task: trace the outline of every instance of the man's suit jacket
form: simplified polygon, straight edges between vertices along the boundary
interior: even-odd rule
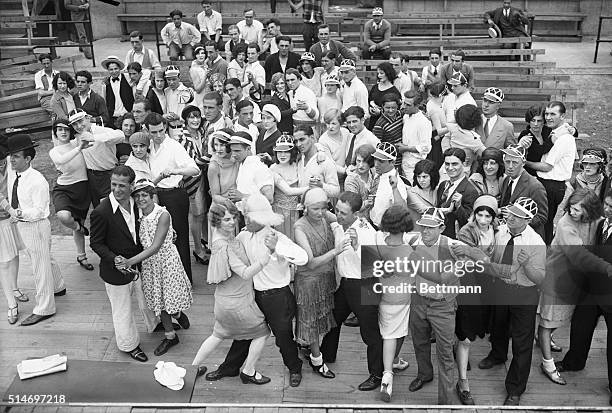
[[[278,52],[267,57],[265,61],[264,67],[266,74],[266,83],[269,83],[273,74],[279,72],[284,73],[280,64]],[[300,63],[300,56],[296,53],[289,51],[288,58],[285,70],[289,68],[295,68],[297,69]]]
[[[508,206],[516,201],[520,197],[527,197],[535,201],[538,208],[538,212],[531,222],[531,226],[544,240],[544,225],[547,221],[548,217],[548,203],[546,191],[543,185],[533,176],[526,171],[524,169],[511,195],[508,193],[511,180],[507,175],[501,185],[501,192],[502,196],[500,204],[500,207]]]
[[[456,222],[459,229],[467,223],[473,211],[473,206],[476,199],[479,195],[478,191],[474,185],[469,181],[467,177],[464,177],[455,190],[448,198],[445,202],[442,202],[442,197],[450,181],[443,181],[438,187],[436,195],[436,205],[440,208],[446,208],[450,206],[452,196],[455,192],[462,194],[461,206],[450,213],[445,214],[445,229],[442,234],[452,238],[456,240]]]
[[[344,59],[351,59],[357,62],[357,58],[353,52],[341,42],[333,40],[330,40],[328,44],[329,51],[333,51],[337,55],[336,60],[336,65],[340,65],[341,61]],[[309,51],[314,54],[316,60],[316,64],[320,66],[321,64],[321,59],[323,54],[322,50],[322,46],[320,42],[318,42],[311,46]]]
[[[588,296],[583,304],[599,304],[605,312],[612,313],[612,281],[606,273],[590,273],[585,276],[586,280],[585,291]],[[603,227],[606,219],[601,219],[597,226],[595,244],[591,249],[597,255],[612,264],[612,235],[604,239],[603,234]]]
[[[530,22],[527,17],[520,8],[510,7],[509,16],[507,19],[505,16],[503,7],[487,12],[483,15],[486,22],[489,18],[500,28],[503,37],[513,37],[528,36],[524,26]]]
[[[471,91],[474,87],[474,71],[471,65],[464,62],[461,67],[460,72],[464,74],[464,75],[468,81],[468,86]],[[444,64],[440,70],[440,76],[442,83],[446,84],[448,80],[452,78],[453,72],[452,63]]]
[[[124,75],[120,73],[120,85],[119,94],[124,107],[127,112],[131,112],[133,107],[134,99],[134,93],[131,86]],[[104,80],[105,92],[105,100],[108,113],[111,118],[114,116],[115,106],[115,95],[112,89],[111,80],[110,76]]]
[[[93,251],[101,257],[100,266],[100,276],[106,283],[114,285],[124,285],[129,283],[131,279],[116,269],[114,261],[115,257],[120,255],[126,258],[130,258],[141,252],[143,248],[140,242],[139,233],[139,213],[138,208],[134,204],[136,238],[137,242],[135,243],[127,225],[119,208],[113,213],[111,203],[108,197],[102,200],[98,206],[92,212],[90,217],[91,229],[90,245]]]
[[[514,128],[511,122],[498,115],[495,123],[487,139],[485,136],[484,129],[484,123],[477,128],[476,131],[480,136],[485,147],[494,147],[501,150],[508,146],[510,144],[516,144],[516,139],[514,135]]]

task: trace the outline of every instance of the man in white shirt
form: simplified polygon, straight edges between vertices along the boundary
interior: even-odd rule
[[[51,107],[51,99],[54,93],[53,84],[53,79],[55,75],[59,73],[59,72],[53,69],[52,60],[52,55],[44,53],[39,56],[38,59],[42,67],[42,69],[34,74],[35,88],[38,92],[38,98],[40,106],[48,112],[52,117],[54,112]]]
[[[224,88],[227,95],[229,96],[230,100],[229,104],[225,105],[224,110],[225,113],[234,123],[238,118],[239,113],[237,109],[237,104],[243,100],[251,101],[248,97],[244,97],[240,80],[233,78],[225,80]],[[256,123],[261,122],[261,110],[258,105],[251,103],[253,106],[253,112],[252,121]]]
[[[190,177],[200,175],[200,170],[194,161],[180,143],[166,135],[166,121],[162,116],[156,113],[150,113],[145,120],[145,125],[151,136],[151,141],[149,161],[152,175],[155,179],[162,178],[157,185],[157,194],[159,201],[159,205],[166,207],[172,218],[172,225],[176,232],[176,239],[175,243],[182,262],[189,279],[192,283],[191,260],[189,241],[189,226],[188,222],[189,202],[188,194],[181,184],[184,177]]]
[[[260,48],[256,43],[251,43],[247,45],[247,50],[246,55],[247,61],[244,68],[244,83],[242,83],[243,95],[245,98],[250,96],[251,90],[263,92],[265,85],[266,72],[264,68],[261,64],[258,59]]]
[[[378,304],[379,300],[374,293],[374,284],[378,279],[374,277],[362,278],[361,267],[361,245],[376,245],[376,232],[366,219],[357,216],[362,206],[362,200],[360,195],[352,192],[342,192],[339,197],[336,206],[336,215],[338,222],[332,224],[336,246],[340,245],[345,239],[350,238],[352,247],[336,257],[336,271],[340,278],[340,284],[334,295],[334,308],[333,313],[336,323],[336,327],[329,331],[322,340],[320,348],[325,363],[332,363],[336,361],[341,328],[343,323],[351,313],[355,314],[359,322],[360,334],[367,347],[367,361],[369,377],[357,387],[362,391],[370,391],[379,388],[383,372],[382,349],[382,339],[379,328],[378,319]]]
[[[390,55],[389,61],[394,67],[397,77],[393,83],[402,96],[407,92],[419,86],[421,82],[421,80],[416,72],[408,69],[405,73],[402,69],[405,64],[409,61],[409,57],[406,55],[402,55],[395,52]]]
[[[566,108],[562,102],[554,101],[548,104],[545,110],[545,124],[552,130],[551,135],[553,146],[548,153],[543,154],[540,162],[525,162],[527,166],[537,171],[537,175],[546,190],[548,202],[548,219],[544,227],[545,234],[544,241],[549,246],[553,238],[554,222],[558,207],[565,195],[565,182],[571,179],[576,152],[575,138],[569,132],[565,117]]]
[[[39,145],[34,143],[29,135],[21,134],[8,137],[8,153],[10,157],[10,167],[8,171],[8,183],[7,190],[10,207],[6,206],[6,210],[17,223],[17,228],[25,246],[25,250],[32,262],[33,273],[36,290],[36,302],[31,315],[21,322],[21,326],[33,325],[54,315],[56,311],[54,295],[65,296],[66,290],[60,268],[51,256],[51,227],[48,219],[50,203],[48,182],[42,174],[30,166],[36,154],[35,147]]]
[[[163,41],[169,48],[168,52],[170,61],[179,60],[179,56],[183,56],[184,60],[193,60],[193,54],[194,46],[201,42],[201,35],[195,26],[188,23],[182,22],[183,14],[180,10],[176,9],[169,13],[172,22],[167,24],[161,31],[161,36]]]
[[[418,108],[422,103],[422,95],[416,93],[416,90],[411,90],[404,95],[404,115],[403,120],[402,143],[397,145],[398,152],[402,155],[402,165],[403,175],[407,178],[409,182],[413,182],[414,165],[421,160],[425,159],[431,150],[431,140],[432,126],[431,122],[422,111]]]
[[[255,13],[252,8],[246,8],[244,11],[244,20],[242,20],[236,24],[239,30],[241,38],[244,39],[247,44],[252,43],[258,44],[261,49],[262,43],[263,33],[264,27],[262,23],[254,18]]]
[[[345,165],[348,166],[354,164],[355,160],[356,149],[365,144],[369,144],[375,147],[380,141],[372,132],[365,127],[365,113],[361,106],[351,106],[344,113],[347,127],[352,135],[349,141],[345,161]]]
[[[180,69],[176,66],[168,66],[165,71],[165,76],[168,86],[163,90],[166,98],[166,109],[164,112],[164,119],[168,122],[169,134],[173,139],[178,139],[181,133],[183,124],[180,115],[185,107],[193,101],[195,93],[192,89],[184,85],[180,80]]]
[[[447,123],[456,123],[455,116],[457,109],[464,105],[471,104],[469,105],[477,106],[476,102],[469,91],[467,79],[462,72],[458,72],[449,79],[447,83],[452,93],[445,97],[442,106],[446,116]]]
[[[432,84],[437,82],[441,80],[441,64],[440,62],[442,54],[439,49],[436,48],[429,51],[429,62],[430,62],[427,66],[423,67],[421,79],[421,91],[423,91]]]
[[[342,112],[353,106],[358,106],[362,108],[365,115],[369,117],[369,111],[368,90],[361,80],[356,75],[356,65],[353,60],[345,59],[342,62],[339,68],[339,73],[343,81],[343,86],[341,90],[342,104]]]
[[[292,109],[294,112],[292,116],[295,126],[303,125],[314,126],[319,115],[317,104],[317,98],[315,94],[312,90],[300,83],[302,77],[298,70],[293,68],[291,68],[286,70],[285,75],[287,86],[289,90],[288,94],[290,98]]]
[[[252,149],[253,153],[256,153],[255,148],[255,143],[259,136],[259,130],[257,126],[253,121],[254,113],[254,109],[255,105],[248,99],[243,99],[236,105],[236,109],[238,116],[234,124],[233,129],[238,132],[248,132],[251,136],[253,145]]]
[[[222,14],[212,9],[212,5],[210,0],[202,0],[201,5],[204,10],[197,15],[197,20],[201,35],[202,44],[208,41],[214,41],[217,45],[217,49],[220,50],[223,46],[221,34],[222,34]]]
[[[301,155],[297,163],[298,187],[320,187],[326,192],[329,198],[334,198],[340,193],[340,188],[335,164],[331,158],[325,154],[317,152],[316,145],[316,141],[311,127],[304,125],[295,128],[293,137],[296,145]]]
[[[103,96],[105,100],[108,112],[111,118],[111,127],[117,127],[121,125],[116,125],[119,118],[131,111],[134,101],[134,94],[131,82],[127,73],[121,73],[125,65],[115,56],[109,56],[101,62],[101,66],[108,71],[109,76],[104,79],[103,83],[105,87]]]
[[[394,145],[387,142],[381,142],[376,147],[376,151],[373,155],[377,177],[372,187],[375,191],[374,205],[370,211],[370,219],[375,226],[379,228],[383,214],[388,208],[395,204],[405,205],[407,197],[407,188],[404,182],[400,178],[398,173],[394,166],[397,156],[397,151]]]
[[[150,71],[142,68],[141,64],[137,62],[133,62],[126,66],[126,71],[129,77],[132,91],[135,101],[139,99],[145,99],[151,86],[150,75]]]
[[[143,35],[138,31],[134,31],[130,33],[130,42],[133,48],[127,52],[124,63],[126,67],[131,63],[136,62],[141,64],[142,68],[148,70],[161,69],[161,65],[155,52],[151,49],[143,47]]]

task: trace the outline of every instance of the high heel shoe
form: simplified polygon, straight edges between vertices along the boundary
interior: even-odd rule
[[[20,289],[14,289],[13,292],[15,299],[21,302],[28,302],[29,300],[28,296],[22,292],[21,293]]]
[[[270,382],[272,380],[268,377],[264,376],[260,373],[256,371],[255,372],[252,376],[250,376],[246,374],[241,371],[239,375],[241,380],[243,384],[248,384],[250,383],[258,385],[262,385]]]
[[[94,266],[88,262],[87,261],[87,257],[80,257],[78,255],[76,259],[79,265],[89,271],[93,271],[94,270]]]
[[[322,364],[318,366],[314,365],[312,361],[311,357],[308,357],[308,361],[313,370],[314,371],[322,377],[331,379],[335,378],[335,374],[329,369],[325,363]]]
[[[18,304],[17,304],[13,307],[9,307],[8,312],[8,321],[11,325],[16,323],[18,319]]]
[[[382,378],[380,392],[380,396],[381,400],[387,403],[391,401],[392,394],[393,376],[393,372],[385,371]]]
[[[194,251],[193,250],[193,255],[196,261],[197,262],[203,265],[207,265],[209,264],[209,260],[207,257],[206,259],[201,257]]]

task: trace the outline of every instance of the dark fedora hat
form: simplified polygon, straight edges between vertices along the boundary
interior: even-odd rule
[[[4,133],[0,133],[0,160],[5,159],[8,155],[8,138]]]
[[[24,134],[18,134],[8,138],[8,153],[11,154],[24,150],[37,147],[38,143],[33,142],[30,135]]]

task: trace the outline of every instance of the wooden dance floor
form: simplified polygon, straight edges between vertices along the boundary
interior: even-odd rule
[[[0,394],[4,394],[15,377],[18,362],[29,357],[39,357],[65,352],[69,359],[130,362],[131,358],[117,349],[112,326],[110,305],[101,280],[98,275],[98,257],[88,250],[89,261],[97,267],[94,272],[88,272],[77,265],[72,237],[55,236],[53,244],[53,254],[61,266],[67,287],[67,295],[57,298],[57,315],[30,328],[8,324],[5,317],[6,311],[3,297],[0,330]],[[295,408],[296,403],[302,405],[314,404],[341,405],[345,409],[352,406],[356,410],[383,408],[376,391],[364,392],[357,390],[358,384],[367,378],[365,346],[361,341],[358,328],[343,327],[337,363],[329,365],[337,377],[331,380],[319,377],[304,363],[302,384],[297,388],[290,387],[288,374],[272,337],[268,342],[258,366],[259,371],[272,378],[271,383],[261,386],[242,384],[238,377],[208,383],[203,377],[196,382],[191,403],[240,403],[249,408],[258,404],[287,404],[287,411],[309,413],[315,411],[309,408]],[[565,387],[551,383],[540,371],[539,366],[541,359],[539,350],[535,345],[531,373],[527,389],[521,400],[521,406],[537,406],[561,409],[573,406],[609,408],[608,399],[605,342],[606,330],[602,318],[595,335],[589,359],[584,372],[564,373],[568,383]],[[191,321],[191,329],[178,332],[180,344],[161,357],[154,357],[153,351],[163,337],[163,333],[146,334],[140,314],[136,315],[141,337],[141,347],[149,357],[152,381],[154,366],[159,360],[190,364],[201,343],[212,332],[213,318],[213,288],[206,283],[206,267],[193,262],[194,286],[194,303],[188,314]],[[486,370],[477,369],[477,364],[488,352],[488,341],[480,340],[474,344],[471,356],[470,386],[477,405],[500,406],[505,399],[504,378],[509,363]],[[416,364],[411,341],[407,339],[403,346],[401,355],[411,364],[407,370],[395,376],[392,408],[407,408],[411,405],[435,405],[437,398],[437,380],[424,386],[419,392],[408,392],[408,385],[416,375]],[[22,255],[19,285],[30,297],[29,303],[20,303],[20,321],[30,314],[33,307],[34,286],[29,260]],[[229,341],[224,343],[206,364],[211,371],[221,362],[230,345]],[[568,345],[568,328],[555,333],[555,340],[567,351]],[[234,408],[208,408],[206,412],[229,413]],[[278,412],[278,408],[255,409],[255,413]],[[130,411],[130,408],[110,408],[102,411]],[[25,408],[14,408],[10,411],[33,411]],[[554,353],[557,360],[562,356],[558,353]]]

